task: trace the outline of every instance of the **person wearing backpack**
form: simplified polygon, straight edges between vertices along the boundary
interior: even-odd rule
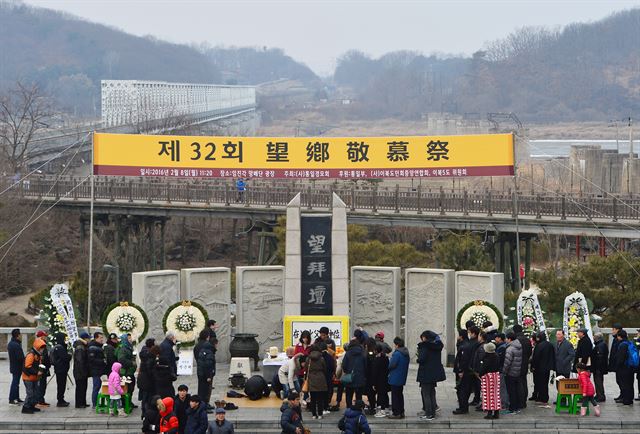
[[[338,427],[344,434],[371,434],[371,429],[368,424],[367,418],[363,412],[364,404],[363,400],[356,400],[354,404],[351,408],[347,408],[344,415],[338,423]]]
[[[217,345],[217,339],[210,339],[209,330],[205,329],[200,332],[199,341],[194,350],[197,367],[197,371],[198,385],[197,394],[205,405],[208,410],[213,410],[209,403],[212,390],[213,379],[216,372],[216,362],[215,358],[216,348],[212,342]]]
[[[22,409],[22,413],[29,414],[41,411],[36,406],[39,397],[38,392],[38,383],[43,375],[44,370],[40,368],[40,366],[42,359],[42,354],[46,344],[44,340],[40,338],[36,338],[32,348],[26,355],[22,369],[22,377],[26,391],[26,397]]]
[[[638,366],[638,352],[634,345],[628,340],[628,336],[626,330],[620,330],[616,336],[618,343],[618,348],[616,353],[615,362],[616,381],[620,385],[621,391],[621,399],[615,401],[624,405],[633,405],[633,395],[634,391],[633,382],[633,375]]]
[[[64,396],[66,388],[68,373],[70,369],[70,364],[72,356],[69,353],[65,340],[65,333],[56,333],[54,337],[55,337],[56,344],[53,348],[51,356],[51,360],[53,365],[56,378],[57,390],[57,407],[67,407],[71,404],[65,400]]]

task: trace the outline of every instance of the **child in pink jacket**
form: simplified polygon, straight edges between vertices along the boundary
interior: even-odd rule
[[[108,381],[108,386],[110,398],[110,411],[112,415],[116,416],[120,414],[122,416],[128,416],[123,409],[120,413],[118,410],[123,408],[121,398],[124,393],[121,384],[121,377],[119,373],[122,366],[119,362],[115,362],[112,366],[112,371],[109,376]]]
[[[590,377],[590,373],[587,367],[584,363],[578,363],[576,366],[578,373],[578,377],[580,384],[582,397],[581,416],[585,416],[590,402],[592,405],[593,403],[595,414],[598,418],[601,414],[601,410],[599,405],[594,396],[595,394],[595,389]]]

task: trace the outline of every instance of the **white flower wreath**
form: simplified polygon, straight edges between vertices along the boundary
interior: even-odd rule
[[[186,301],[170,308],[165,317],[164,327],[167,331],[171,331],[175,334],[176,338],[183,346],[195,343],[199,332],[205,328],[207,320],[206,314],[201,306],[196,303]]]
[[[459,312],[459,320],[457,326],[464,330],[466,322],[470,320],[480,327],[481,327],[483,322],[490,321],[498,328],[502,325],[502,321],[492,306],[490,306],[488,302],[483,302],[485,304],[479,304],[482,303],[478,301],[475,303],[470,303]]]
[[[134,341],[138,342],[145,330],[145,318],[138,308],[128,305],[119,305],[112,309],[107,316],[106,321],[107,333],[115,333],[119,336],[125,333],[130,333]]]

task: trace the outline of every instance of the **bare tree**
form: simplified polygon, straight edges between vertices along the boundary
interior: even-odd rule
[[[48,127],[46,121],[53,116],[51,101],[37,84],[26,84],[18,81],[15,87],[0,96],[0,154],[15,174],[23,167],[28,156],[29,147],[37,132]]]

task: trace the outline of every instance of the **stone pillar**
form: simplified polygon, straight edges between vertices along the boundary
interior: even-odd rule
[[[284,315],[300,315],[301,311],[301,243],[300,210],[300,193],[298,193],[290,202],[287,206],[286,231],[285,258],[285,265],[286,269],[285,280]]]
[[[245,267],[236,267],[236,285],[237,313],[236,328],[239,333],[253,333],[258,334],[257,340],[260,344],[261,356],[271,346],[276,346],[281,350],[283,343],[283,324],[284,304],[283,299],[285,274],[285,266],[247,266]]]
[[[162,270],[158,271],[153,271],[132,273],[132,301],[143,308],[146,312],[149,324],[147,337],[155,338],[157,342],[161,342],[164,338],[164,333],[162,323],[163,318],[166,311],[169,306],[180,301],[180,272],[176,270]]]
[[[348,259],[347,215],[347,207],[337,194],[333,193],[332,202],[332,266],[333,308],[333,315],[342,316],[349,316],[349,282]]]
[[[181,299],[191,300],[200,304],[205,308],[210,319],[215,320],[218,327],[216,334],[219,341],[215,361],[225,363],[229,361],[229,350],[231,326],[230,317],[231,287],[230,289],[231,275],[230,269],[225,267],[217,267],[215,268],[190,268],[181,270]]]
[[[454,289],[455,271],[450,269],[436,269],[410,268],[405,271],[405,308],[406,312],[405,325],[405,341],[410,354],[414,354],[422,332],[426,330],[432,330],[440,335],[445,347],[442,353],[442,360],[445,365],[449,355],[454,356],[456,339],[455,319],[457,312],[454,311]]]
[[[504,278],[503,273],[468,271],[455,272],[455,278],[456,282],[455,289],[455,316],[464,305],[474,300],[485,300],[495,305],[500,311],[504,313]]]
[[[388,342],[392,341],[394,337],[400,334],[400,318],[401,314],[400,291],[401,271],[399,267],[378,267],[356,266],[351,268],[351,298],[352,302],[350,319],[351,333],[356,327],[361,326],[370,333],[374,334],[378,331],[383,331]]]

